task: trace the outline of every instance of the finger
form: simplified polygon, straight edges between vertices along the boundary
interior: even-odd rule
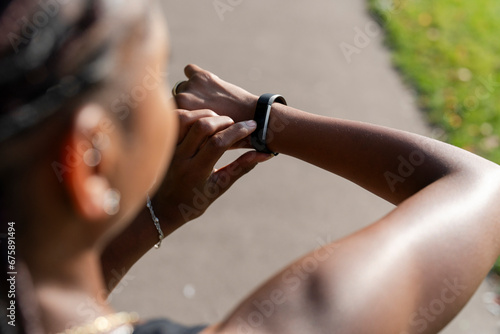
[[[189,79],[195,74],[203,71],[203,69],[202,68],[198,66],[193,64],[189,64],[184,68],[184,72],[187,78]]]
[[[172,89],[172,96],[174,97],[179,94],[180,94],[185,91],[185,87],[187,86],[188,81],[184,80],[183,81],[179,81],[176,83],[175,84]]]
[[[229,149],[233,150],[234,149],[252,149],[253,147],[249,135],[241,140],[238,141],[232,145]]]
[[[215,79],[219,79],[219,77],[213,73],[193,64],[190,64],[185,67],[184,72],[187,78],[189,79],[187,85],[188,87],[191,82],[200,80],[201,78],[201,82],[206,82]]]
[[[206,108],[206,101],[199,97],[194,94],[188,92],[190,83],[188,82],[185,86],[185,91],[181,93],[178,93],[174,98],[178,108],[188,110],[196,110]]]
[[[178,144],[180,144],[184,139],[192,125],[198,120],[202,118],[209,117],[215,117],[219,115],[212,110],[206,109],[200,109],[191,111],[187,110],[179,109],[177,110],[179,121],[179,127]]]
[[[217,185],[219,192],[218,196],[222,195],[226,191],[240,178],[244,175],[251,171],[257,164],[271,159],[274,155],[265,153],[261,153],[254,151],[250,151],[242,155],[237,159],[228,165],[214,172],[211,177],[213,182]]]
[[[177,152],[184,157],[193,157],[207,141],[216,134],[234,124],[234,121],[230,118],[226,116],[218,116],[216,117],[206,117],[196,120],[192,125],[185,138],[180,144],[177,149]]]
[[[217,133],[210,137],[198,154],[197,158],[204,162],[213,166],[225,152],[237,142],[251,134],[256,128],[256,122],[252,120],[250,121],[240,122],[233,125],[224,130]]]

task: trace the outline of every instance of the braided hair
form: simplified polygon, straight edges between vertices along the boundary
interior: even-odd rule
[[[44,124],[69,119],[73,108],[67,107],[90,92],[97,89],[109,78],[113,65],[110,60],[121,35],[116,31],[121,28],[108,24],[110,12],[121,4],[119,0],[42,0],[38,2],[30,0],[5,0],[0,2],[0,158],[0,231],[0,245],[2,270],[0,272],[0,333],[43,333],[33,296],[28,270],[22,263],[22,259],[16,259],[18,266],[18,275],[16,279],[16,326],[9,325],[9,319],[5,313],[10,302],[8,298],[9,287],[7,271],[7,244],[5,236],[9,219],[6,208],[6,190],[13,187],[10,175],[12,171],[19,172],[19,167],[29,165],[27,154],[18,150],[16,144],[34,132]],[[47,141],[44,145],[51,146],[51,139],[37,136],[29,145],[31,150],[39,150],[40,142]]]

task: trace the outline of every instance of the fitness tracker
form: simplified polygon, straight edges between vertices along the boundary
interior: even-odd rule
[[[257,128],[251,135],[251,142],[256,151],[266,153],[277,155],[278,154],[270,150],[267,146],[266,140],[269,131],[269,122],[271,107],[274,102],[280,103],[286,105],[286,101],[282,95],[276,94],[263,94],[258,98],[257,106],[255,111],[254,118],[257,124]]]

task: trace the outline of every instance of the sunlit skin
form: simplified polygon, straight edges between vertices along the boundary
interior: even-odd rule
[[[489,271],[500,252],[499,223],[500,168],[495,164],[451,145],[410,133],[359,122],[329,118],[308,113],[280,104],[273,104],[270,121],[278,129],[268,145],[271,150],[296,157],[346,178],[398,206],[386,216],[361,231],[325,247],[324,251],[332,255],[320,258],[314,252],[299,260],[260,288],[238,307],[225,321],[208,329],[206,333],[235,333],[250,329],[257,333],[436,333],[452,319],[466,303]],[[236,120],[253,118],[257,97],[194,65],[188,65],[185,70],[188,81],[179,87],[178,105],[184,109],[209,108]],[[272,315],[259,322],[255,312],[264,315],[266,309],[259,304],[278,296],[281,291],[285,295],[272,303]],[[312,259],[316,260],[317,268],[306,275],[303,268],[310,268]],[[297,270],[296,285],[286,271]]]
[[[64,158],[65,152],[62,148],[68,145],[77,151],[79,146],[91,138],[106,135],[110,144],[100,149],[101,160],[98,166],[91,167],[84,163],[77,164],[70,172],[64,174],[64,182],[58,183],[45,160],[41,162],[36,176],[38,187],[34,187],[34,192],[45,191],[39,194],[41,205],[33,209],[33,223],[21,240],[26,240],[26,249],[20,250],[32,276],[45,327],[48,332],[62,331],[69,324],[88,323],[87,316],[73,312],[84,301],[88,304],[88,296],[92,296],[90,308],[96,310],[96,315],[113,312],[104,300],[106,296],[101,293],[105,286],[101,272],[100,254],[110,238],[114,237],[142,207],[147,192],[165,171],[172,156],[177,135],[177,118],[174,112],[174,104],[169,99],[164,89],[160,88],[149,92],[148,98],[138,105],[130,129],[125,130],[120,121],[108,113],[106,105],[90,100],[76,110],[71,129],[67,133],[59,155]],[[146,74],[145,66],[164,68],[167,44],[156,41],[167,41],[164,24],[159,15],[154,15],[148,38],[140,42],[139,51],[133,51],[137,57],[136,63],[130,63],[130,86],[133,87],[135,81],[139,84]],[[109,216],[102,208],[103,192],[110,187],[118,189],[121,195],[121,207],[117,216]],[[66,199],[59,203],[59,196],[46,196],[61,188]],[[113,130],[103,132],[102,122],[114,122]],[[72,205],[69,211],[65,204],[68,199]],[[130,48],[139,46],[130,44]],[[167,129],[163,124],[170,124]],[[43,217],[43,225],[39,220]]]
[[[8,218],[24,228],[18,230],[18,253],[27,267],[33,284],[33,296],[41,316],[41,326],[48,333],[60,332],[72,326],[90,323],[98,316],[116,312],[106,302],[107,293],[118,281],[115,273],[123,273],[158,241],[158,233],[146,208],[146,196],[150,194],[166,236],[187,221],[178,213],[178,204],[192,201],[192,189],[218,183],[219,177],[229,174],[230,180],[221,190],[220,195],[258,163],[270,159],[267,154],[245,154],[227,167],[237,166],[238,173],[228,173],[226,168],[215,170],[214,165],[225,151],[249,135],[255,128],[255,123],[235,122],[227,116],[220,116],[207,109],[192,111],[176,110],[169,88],[164,84],[148,90],[146,98],[133,102],[133,111],[124,122],[110,108],[114,99],[129,94],[135,87],[144,86],[144,78],[151,74],[150,70],[158,71],[162,78],[166,72],[168,60],[168,31],[157,1],[130,4],[122,8],[123,31],[127,32],[128,23],[141,20],[129,34],[126,44],[117,45],[114,74],[116,87],[105,86],[101,89],[111,93],[90,95],[72,110],[71,124],[62,130],[56,120],[47,123],[19,138],[12,139],[3,149],[32,155],[37,144],[45,142],[40,138],[61,138],[42,151],[44,155],[34,155],[34,161],[16,176],[15,186],[9,194]],[[81,162],[64,171],[61,183],[51,167],[53,161],[66,161],[68,152],[81,152],[82,147],[90,148],[97,145],[100,157],[96,166]],[[121,196],[120,207],[117,215],[109,215],[104,209],[103,202],[106,190],[112,188],[118,190]],[[201,215],[206,208],[201,208],[196,215]],[[78,5],[66,8],[77,11]],[[98,146],[94,141],[107,143]],[[165,174],[170,163],[169,174]]]
[[[465,304],[486,275],[500,252],[497,199],[500,194],[500,171],[497,165],[457,148],[431,139],[400,131],[367,124],[318,116],[276,103],[272,108],[271,122],[277,129],[269,146],[271,150],[298,158],[346,178],[398,206],[388,215],[361,231],[306,255],[272,278],[244,301],[224,320],[207,328],[203,333],[347,333],[435,333],[445,326]],[[42,326],[46,332],[61,332],[70,325],[89,323],[95,319],[74,310],[83,304],[90,306],[97,316],[115,312],[105,301],[106,295],[118,282],[113,272],[124,273],[159,240],[145,203],[149,192],[166,236],[188,221],[179,211],[179,205],[192,202],[193,189],[213,185],[221,186],[221,194],[259,163],[271,158],[268,154],[246,153],[227,167],[215,170],[214,165],[226,150],[243,144],[255,127],[252,117],[258,97],[194,65],[185,68],[188,81],[179,87],[176,107],[167,87],[150,90],[146,98],[134,107],[129,126],[125,126],[109,110],[109,104],[91,96],[74,110],[70,125],[61,135],[64,139],[20,176],[10,214],[27,225],[19,239],[19,252],[28,268],[34,285],[34,300],[40,306]],[[146,1],[123,7],[139,15],[148,10],[144,31],[120,49],[120,73],[126,73],[117,94],[125,94],[142,83],[148,68],[167,70],[168,50],[167,28],[154,2]],[[107,136],[110,144],[100,148],[101,159],[97,165],[77,164],[59,182],[50,166],[55,157],[64,157],[66,144],[76,150],[82,142],[92,146],[89,138]],[[101,202],[108,188],[118,189],[121,195],[120,211],[115,215],[106,213]],[[414,170],[400,179],[387,178],[388,173],[401,174],[401,158],[414,163]],[[446,305],[438,314],[430,312],[437,299]],[[101,123],[112,122],[114,130],[103,133]],[[201,215],[211,203],[206,204],[191,219]]]

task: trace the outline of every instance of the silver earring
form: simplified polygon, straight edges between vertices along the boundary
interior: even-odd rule
[[[101,154],[99,150],[94,148],[90,148],[84,153],[83,158],[84,161],[86,165],[90,167],[94,167],[98,165],[101,161]]]
[[[111,216],[115,215],[119,212],[121,196],[119,191],[113,188],[107,189],[104,195],[103,208],[106,213]]]

